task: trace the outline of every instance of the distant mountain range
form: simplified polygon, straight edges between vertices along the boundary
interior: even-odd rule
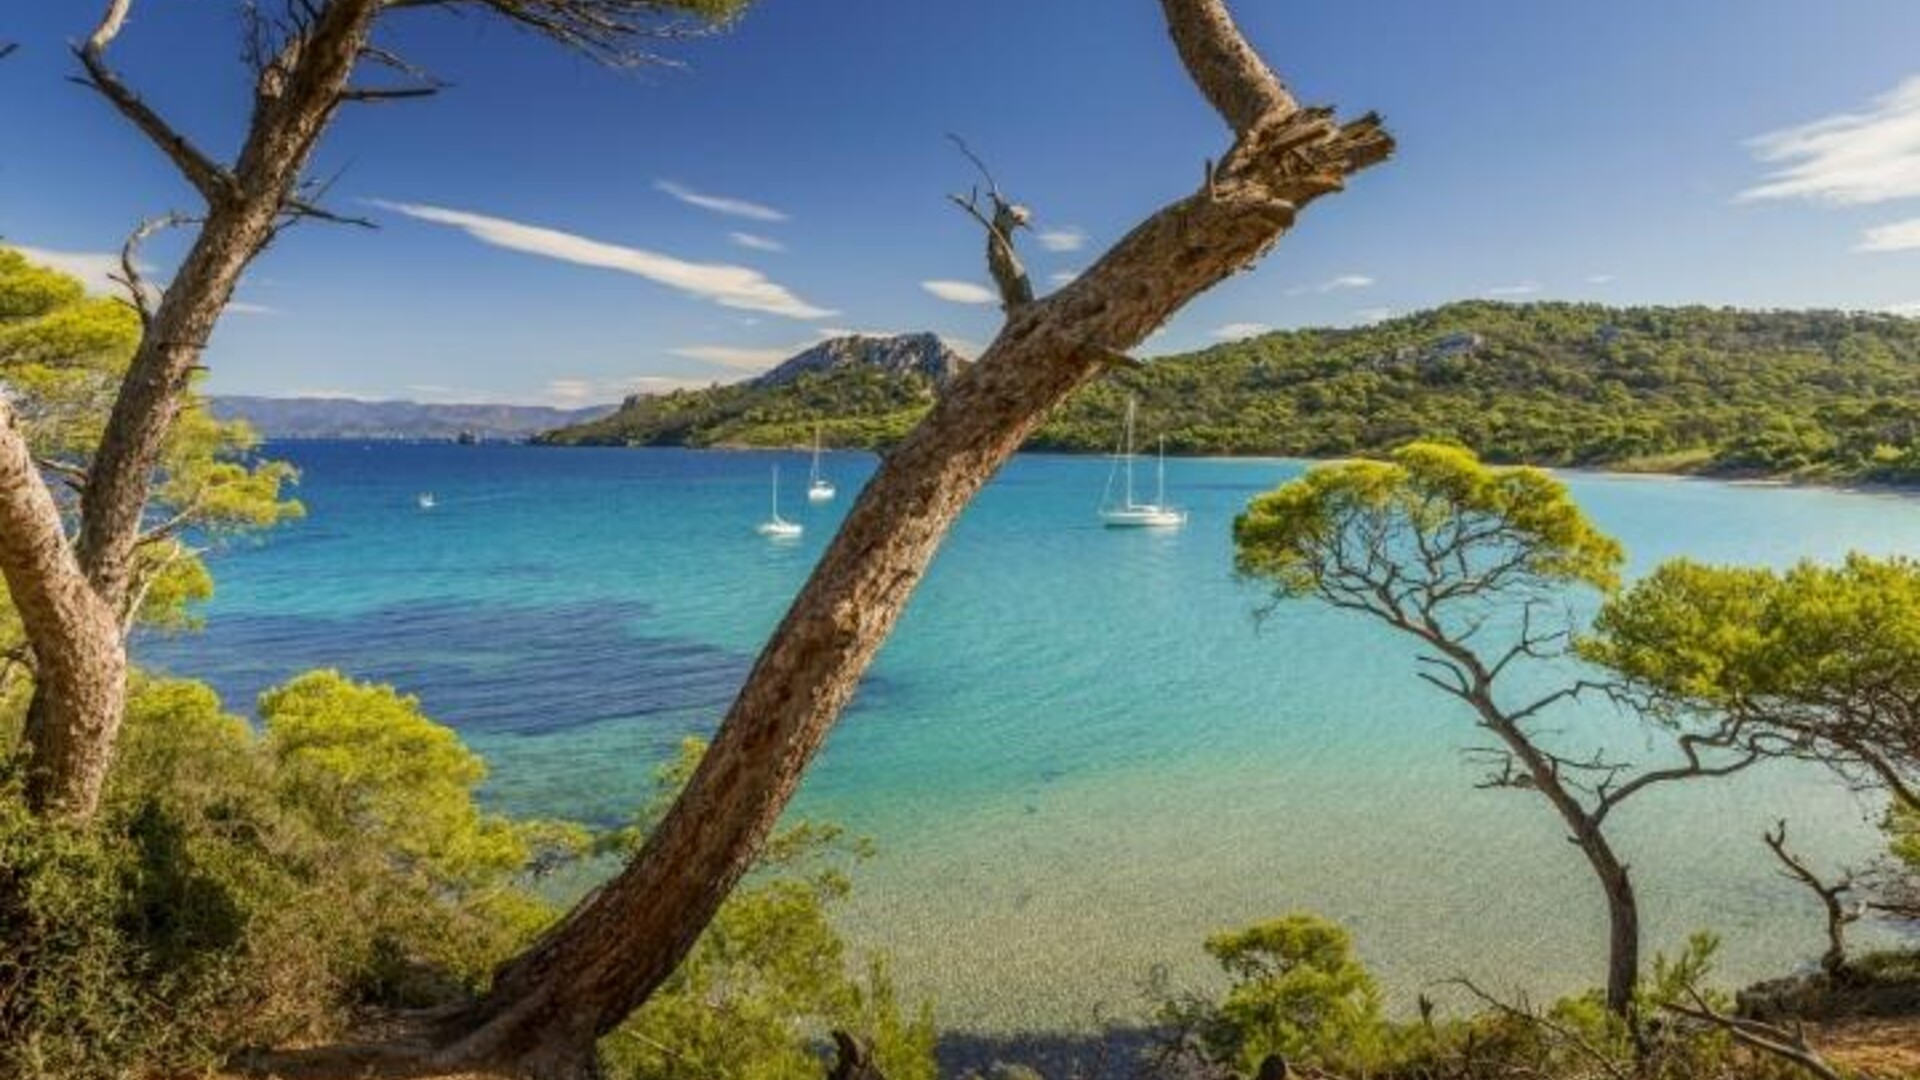
[[[381,401],[312,397],[211,396],[209,410],[221,419],[245,419],[266,439],[361,439],[368,440],[457,439],[463,436],[486,441],[521,441],[541,432],[598,418],[615,411],[612,404],[570,410],[541,406],[481,404],[433,404],[399,400]]]
[[[1280,331],[1114,371],[1074,393],[1031,438],[1029,449],[1111,451],[1130,397],[1138,401],[1141,444],[1188,454],[1260,454],[1319,457],[1381,453],[1414,438],[1454,439],[1493,460],[1667,472],[1920,481],[1920,320],[1881,313],[1470,301],[1409,314],[1368,326]],[[629,399],[613,414],[540,436],[554,444],[800,446],[820,435],[832,446],[883,447],[903,437],[965,363],[928,334],[886,338],[842,338],[811,348],[749,383]]]

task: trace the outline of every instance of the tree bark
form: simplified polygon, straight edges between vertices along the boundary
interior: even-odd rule
[[[115,612],[92,591],[68,543],[60,511],[42,477],[8,402],[0,395],[0,572],[35,654],[36,706],[29,711],[22,747],[30,749],[25,780],[30,804],[37,812],[57,817],[84,816],[98,803],[123,710],[126,658]]]
[[[1478,677],[1468,696],[1486,728],[1493,732],[1522,764],[1531,783],[1558,813],[1598,879],[1608,907],[1609,941],[1606,986],[1606,1002],[1608,1010],[1631,1021],[1634,990],[1639,977],[1641,940],[1637,902],[1627,866],[1617,857],[1599,821],[1565,785],[1554,765],[1494,701],[1491,681],[1475,659],[1473,665]]]
[[[1165,208],[1134,229],[1079,279],[1049,297],[1015,307],[995,341],[876,472],[758,659],[685,791],[623,872],[587,898],[527,953],[503,966],[486,998],[450,1023],[438,1059],[444,1065],[485,1064],[528,1076],[568,1078],[593,1074],[595,1042],[636,1008],[672,973],[751,862],[957,516],[1054,406],[1143,339],[1193,297],[1266,253],[1313,198],[1342,189],[1346,176],[1385,159],[1393,144],[1374,116],[1338,125],[1327,110],[1297,108],[1235,29],[1221,0],[1163,0],[1163,8],[1188,71],[1236,132],[1237,140],[1202,190]]]
[[[29,761],[27,795],[35,811],[83,820],[94,814],[121,723],[127,666],[122,632],[136,549],[156,467],[207,342],[247,265],[266,247],[296,202],[295,191],[317,140],[336,108],[382,4],[377,0],[333,0],[261,70],[246,142],[231,173],[202,156],[107,70],[102,53],[125,19],[127,2],[117,0],[79,54],[93,86],[171,157],[209,202],[205,223],[145,326],[140,344],[124,377],[82,493],[76,566],[96,608],[111,616],[63,621],[61,636],[43,636],[44,625],[26,624],[40,670],[28,714],[24,749]],[[0,474],[1,500],[31,500],[25,485],[41,486],[38,474]],[[20,586],[9,573],[9,589],[19,596]]]

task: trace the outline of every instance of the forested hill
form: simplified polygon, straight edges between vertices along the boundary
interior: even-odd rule
[[[1117,371],[1074,396],[1031,441],[1033,448],[1084,451],[1110,449],[1128,395],[1139,397],[1141,441],[1165,437],[1170,452],[1325,456],[1381,452],[1415,437],[1457,439],[1494,460],[1685,471],[1901,479],[1920,478],[1920,321],[1882,314],[1681,308],[1613,308],[1592,304],[1463,302],[1361,328],[1284,331]],[[924,378],[852,366],[809,373],[780,386],[744,385],[634,400],[611,418],[550,436],[554,442],[775,445],[800,443],[818,420],[832,444],[873,446],[898,437],[931,401],[933,386]]]

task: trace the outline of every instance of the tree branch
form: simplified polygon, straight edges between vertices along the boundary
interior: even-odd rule
[[[1781,818],[1774,830],[1763,833],[1763,840],[1784,868],[1784,875],[1805,885],[1821,902],[1825,910],[1828,948],[1821,960],[1822,969],[1830,975],[1838,974],[1845,965],[1845,928],[1862,916],[1859,908],[1849,909],[1840,899],[1856,886],[1852,873],[1844,873],[1837,883],[1829,886],[1803,862],[1786,848],[1787,822]]]
[[[1188,74],[1211,104],[1238,136],[1247,136],[1257,125],[1290,116],[1298,104],[1236,27],[1223,0],[1161,0],[1172,39]]]
[[[1028,209],[1005,198],[984,163],[959,136],[949,133],[948,137],[979,170],[987,182],[992,211],[990,216],[979,206],[979,188],[974,188],[966,198],[950,194],[949,199],[976,220],[987,233],[986,261],[1000,295],[1003,309],[1009,316],[1033,301],[1034,293],[1028,274],[1015,249],[1013,236],[1019,229],[1027,227],[1031,216]]]
[[[97,91],[165,154],[211,206],[220,205],[235,195],[235,178],[166,121],[121,80],[105,61],[105,50],[122,28],[131,6],[131,0],[112,0],[89,40],[74,50],[87,75],[74,80]]]
[[[1662,1008],[1677,1015],[1713,1026],[1725,1031],[1735,1040],[1745,1046],[1782,1059],[1802,1068],[1823,1080],[1843,1080],[1840,1074],[1806,1043],[1801,1034],[1758,1021],[1728,1016],[1713,1009],[1697,992],[1689,989],[1694,1005],[1688,1006],[1675,1001],[1662,1002]]]

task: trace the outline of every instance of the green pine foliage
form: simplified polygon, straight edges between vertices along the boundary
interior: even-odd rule
[[[1182,454],[1379,455],[1415,438],[1457,441],[1491,462],[1836,479],[1920,480],[1920,320],[1871,313],[1742,311],[1701,307],[1623,308],[1567,303],[1514,304],[1462,302],[1360,328],[1286,331],[1151,361],[1139,369],[1117,371],[1076,393],[1028,443],[1031,449],[1086,452],[1111,450],[1129,396],[1139,400],[1140,429]],[[611,417],[549,435],[553,443],[619,445],[802,445],[818,422],[831,446],[875,447],[897,441],[926,410],[933,390],[921,380],[838,370],[775,389],[738,385],[635,398]]]

